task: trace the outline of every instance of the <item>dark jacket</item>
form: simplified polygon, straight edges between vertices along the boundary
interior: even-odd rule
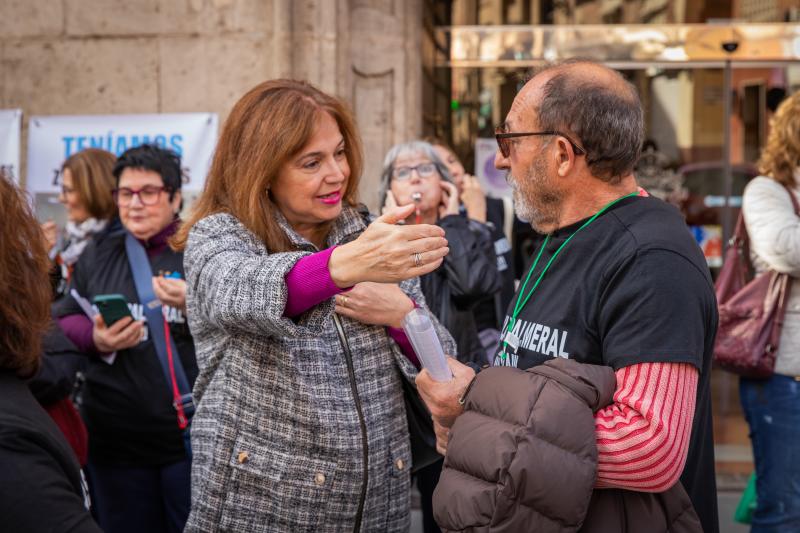
[[[88,463],[88,436],[86,427],[71,397],[78,392],[78,374],[84,372],[86,367],[86,356],[81,354],[60,328],[54,324],[43,338],[41,364],[38,372],[27,384],[36,399],[52,419],[74,451],[81,467]]]
[[[444,229],[450,251],[439,269],[420,278],[422,290],[429,308],[442,324],[452,335],[456,342],[458,350],[458,359],[464,362],[474,362],[482,365],[487,362],[485,352],[481,345],[473,311],[475,305],[483,298],[492,297],[499,288],[495,254],[491,234],[487,226],[458,215],[450,215],[441,219],[438,225]]]
[[[35,398],[45,407],[65,398],[69,398],[74,389],[76,374],[86,369],[86,356],[80,352],[57,325],[53,324],[43,338],[43,353],[39,371],[28,383]]]
[[[610,403],[616,386],[615,374],[609,367],[582,364],[571,360],[558,358],[524,371],[508,367],[491,368],[479,373],[467,395],[464,414],[459,417],[451,430],[444,468],[433,498],[435,518],[444,531],[539,532],[581,531],[586,532],[701,532],[700,523],[680,482],[664,493],[655,494],[613,489],[594,490],[597,466],[594,412]]]
[[[53,422],[37,403],[25,383],[10,371],[0,371],[0,470],[3,479],[0,485],[0,514],[3,531],[48,532],[101,532],[86,509],[88,498],[76,458]]]

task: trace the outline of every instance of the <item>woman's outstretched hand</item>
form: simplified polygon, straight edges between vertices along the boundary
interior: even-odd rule
[[[424,224],[406,225],[397,225],[398,221],[405,219],[414,212],[415,205],[410,204],[405,206],[389,209],[371,224],[367,228],[356,240],[336,248],[331,255],[328,265],[332,280],[340,288],[350,287],[360,282],[367,281],[382,283],[395,283],[426,274],[438,268],[449,251],[447,240],[444,237],[444,230],[437,226]]]

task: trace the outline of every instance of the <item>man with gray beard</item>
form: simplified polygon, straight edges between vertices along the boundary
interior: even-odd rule
[[[517,95],[505,120],[496,132],[499,148],[494,165],[508,171],[517,214],[544,237],[506,314],[501,346],[494,358],[494,366],[512,366],[523,370],[559,357],[613,368],[618,384],[612,404],[595,413],[595,430],[598,455],[596,490],[661,494],[682,482],[707,533],[718,531],[709,384],[709,375],[717,318],[713,284],[704,257],[690,235],[679,211],[639,189],[633,172],[644,138],[643,114],[637,90],[617,72],[589,61],[569,61],[546,67],[534,75]],[[417,378],[418,387],[434,418],[440,451],[446,451],[450,429],[463,409],[461,400],[475,376],[475,370],[449,358],[454,378],[447,383],[435,382],[425,370]]]

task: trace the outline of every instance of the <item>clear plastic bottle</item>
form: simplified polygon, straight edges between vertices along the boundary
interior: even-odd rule
[[[437,381],[448,381],[453,377],[446,360],[443,350],[432,321],[426,311],[416,307],[403,318],[403,328],[423,366],[430,373],[432,378]]]

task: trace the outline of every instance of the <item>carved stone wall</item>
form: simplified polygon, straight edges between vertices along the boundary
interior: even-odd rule
[[[364,139],[366,164],[361,186],[362,198],[371,208],[376,208],[378,183],[383,155],[392,144],[421,135],[421,71],[420,58],[421,0],[0,0],[0,108],[22,108],[26,117],[37,114],[136,113],[217,111],[223,121],[234,102],[255,83],[275,77],[305,78],[323,90],[344,98],[353,108]]]

